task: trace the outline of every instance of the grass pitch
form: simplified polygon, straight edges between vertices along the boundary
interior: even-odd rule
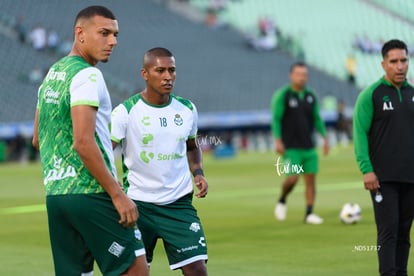
[[[194,203],[202,220],[209,249],[209,259],[208,266],[209,274],[222,276],[319,275],[377,275],[376,238],[375,226],[370,199],[361,182],[362,178],[355,164],[352,148],[334,148],[329,156],[320,158],[320,173],[317,178],[317,197],[315,212],[326,220],[322,225],[307,225],[303,223],[305,206],[302,179],[288,199],[288,214],[286,222],[279,222],[274,219],[273,211],[284,176],[279,176],[274,166],[277,156],[271,152],[261,153],[238,153],[237,158],[225,159],[216,159],[210,154],[204,154],[204,164],[206,176],[209,183],[209,195],[204,199],[194,199]],[[54,275],[47,225],[40,164],[0,164],[0,217],[1,221],[0,234],[0,275]],[[362,221],[355,225],[343,225],[338,218],[340,209],[345,202],[356,202],[362,207]],[[150,275],[181,275],[180,271],[170,272],[161,242],[158,242]],[[414,272],[414,262],[409,263],[409,274]],[[101,274],[96,269],[95,276]]]

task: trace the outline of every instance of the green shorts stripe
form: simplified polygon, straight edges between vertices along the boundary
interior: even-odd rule
[[[196,210],[192,204],[192,194],[189,194],[170,204],[164,205],[158,205],[146,202],[136,201],[139,212],[138,226],[142,233],[148,263],[152,262],[154,249],[158,239],[162,239],[163,241],[169,263],[172,270],[176,269],[199,260],[206,260],[208,259],[206,242],[204,232]]]
[[[109,196],[105,193],[99,194],[75,194],[47,196],[46,200],[50,237],[55,268],[55,274],[68,276],[75,275],[79,276],[83,272],[88,272],[92,271],[93,265],[93,260],[95,259],[103,275],[113,276],[122,274],[133,262],[137,256],[145,255],[145,250],[141,238],[141,234],[137,227],[133,228],[126,228],[118,223],[119,216]]]

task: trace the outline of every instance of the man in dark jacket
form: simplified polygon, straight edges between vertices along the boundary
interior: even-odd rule
[[[394,39],[385,43],[382,48],[382,65],[385,75],[373,84],[362,91],[358,97],[355,107],[353,129],[354,133],[355,153],[359,168],[363,175],[364,188],[370,191],[374,209],[375,219],[377,227],[377,246],[380,275],[407,275],[407,266],[410,247],[410,232],[414,211],[414,153],[413,135],[414,131],[414,87],[407,82],[406,76],[408,71],[409,56],[406,44],[402,41]]]

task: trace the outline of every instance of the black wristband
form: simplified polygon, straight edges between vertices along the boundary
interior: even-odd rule
[[[204,174],[203,169],[199,168],[195,170],[194,170],[192,174],[193,174],[194,177],[198,175],[204,176]]]

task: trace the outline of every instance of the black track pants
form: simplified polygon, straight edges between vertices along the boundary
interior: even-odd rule
[[[373,202],[376,225],[377,225],[377,236],[379,271],[381,276],[397,276],[407,275],[407,266],[410,248],[410,231],[414,214],[414,183],[380,182],[380,190],[382,197],[382,201],[377,202],[376,197],[376,193],[371,192],[371,197]]]

